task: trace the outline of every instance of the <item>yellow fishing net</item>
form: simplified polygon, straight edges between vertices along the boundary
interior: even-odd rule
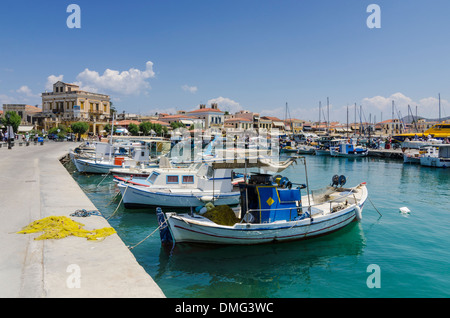
[[[70,235],[87,238],[89,240],[102,239],[117,232],[112,228],[95,229],[90,231],[82,228],[84,224],[76,222],[69,218],[64,216],[50,216],[33,222],[16,233],[21,234],[27,234],[41,232],[44,233],[34,240],[53,239],[57,239],[64,238]]]

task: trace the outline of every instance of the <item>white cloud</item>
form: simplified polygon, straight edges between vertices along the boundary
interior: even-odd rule
[[[15,102],[15,99],[12,97],[4,94],[0,94],[0,105],[6,104],[10,104]]]
[[[185,92],[196,93],[198,89],[196,86],[189,86],[186,84],[182,86],[181,85],[182,90],[187,91]]]
[[[24,85],[17,90],[15,91],[18,93],[22,95],[24,95],[28,97],[34,97],[39,96],[34,94],[33,94],[31,90],[28,86]]]
[[[415,116],[417,107],[417,115],[423,117],[433,119],[438,118],[439,108],[439,101],[437,97],[429,97],[423,98],[418,101],[414,101],[413,99],[398,92],[388,97],[376,96],[369,98],[364,98],[361,103],[361,104],[364,109],[367,117],[369,113],[376,114],[378,119],[382,111],[384,120],[392,118],[392,102],[394,102],[394,118],[398,118],[399,114],[403,117],[408,115],[408,105],[410,106],[410,110]],[[449,109],[450,103],[446,100],[441,98],[441,109]],[[442,112],[443,115],[446,112]]]
[[[150,88],[149,84],[146,80],[155,76],[153,69],[153,63],[149,60],[146,64],[146,68],[142,71],[134,68],[131,68],[127,71],[120,72],[116,70],[106,69],[101,76],[97,71],[93,71],[86,68],[85,70],[77,75],[78,83],[82,89],[99,92],[104,91],[110,91],[116,93],[129,95],[130,94],[138,94]]]
[[[218,108],[223,111],[227,111],[231,114],[233,114],[238,111],[242,110],[242,108],[239,103],[231,99],[222,97],[221,96],[219,97],[208,100],[207,104],[210,105],[213,103],[217,103],[218,104]]]
[[[59,81],[62,81],[63,79],[63,75],[55,76],[57,75],[51,75],[47,77],[47,81],[45,87],[46,90],[48,91],[52,91],[53,89],[53,84]]]

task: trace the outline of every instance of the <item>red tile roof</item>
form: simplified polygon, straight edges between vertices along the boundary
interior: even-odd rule
[[[218,109],[208,108],[201,108],[203,109],[198,109],[188,112],[189,113],[197,113],[210,112],[214,112],[225,113],[223,112],[222,111]]]

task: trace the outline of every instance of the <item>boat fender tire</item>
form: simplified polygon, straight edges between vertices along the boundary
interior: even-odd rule
[[[362,219],[362,215],[361,208],[358,206],[356,206],[355,209],[355,214],[358,221],[361,221]]]

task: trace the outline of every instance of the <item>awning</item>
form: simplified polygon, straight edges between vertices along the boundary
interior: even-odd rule
[[[29,131],[33,130],[34,126],[19,126],[17,132],[31,132]]]
[[[253,168],[257,167],[274,172],[281,172],[287,168],[296,161],[294,157],[290,158],[286,161],[278,162],[271,160],[267,158],[247,157],[249,158],[243,159],[229,160],[226,159],[219,162],[211,162],[213,169],[234,169]]]

